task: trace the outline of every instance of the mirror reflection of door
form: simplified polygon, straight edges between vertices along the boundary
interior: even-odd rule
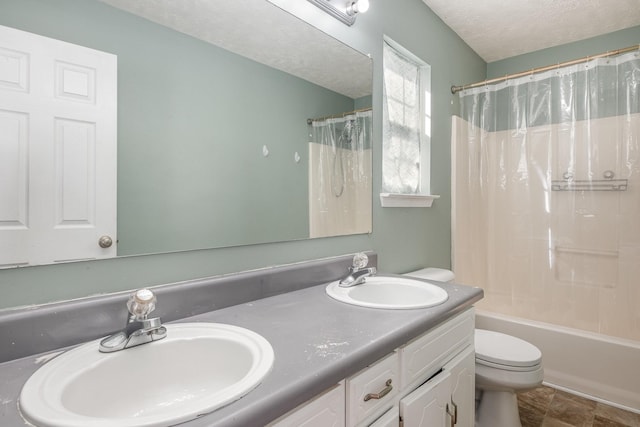
[[[0,25],[0,268],[16,266],[112,257],[116,254],[117,59],[114,55],[5,27]]]

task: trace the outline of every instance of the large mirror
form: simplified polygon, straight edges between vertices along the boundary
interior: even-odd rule
[[[0,25],[11,27],[117,55],[117,165],[117,256],[121,256],[252,244],[371,232],[371,146],[369,130],[356,145],[351,132],[371,125],[358,120],[371,108],[372,70],[371,59],[264,0],[180,0],[5,0],[0,6]],[[352,121],[336,120],[329,132],[318,118],[346,116]],[[326,153],[313,148],[325,144]]]

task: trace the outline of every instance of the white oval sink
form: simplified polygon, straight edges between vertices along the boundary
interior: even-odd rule
[[[349,304],[372,308],[393,309],[408,309],[425,308],[441,304],[449,298],[445,290],[435,285],[422,281],[412,279],[397,277],[372,276],[367,278],[363,284],[350,287],[339,287],[339,281],[332,282],[327,286],[326,291],[329,296],[335,299]]]
[[[167,337],[161,340],[111,353],[99,353],[99,340],[85,344],[62,354],[44,365],[33,374],[25,384],[20,395],[20,406],[23,416],[36,426],[49,427],[142,427],[174,425],[213,411],[243,396],[257,386],[270,371],[274,360],[273,348],[263,337],[249,330],[231,325],[211,323],[166,324]]]

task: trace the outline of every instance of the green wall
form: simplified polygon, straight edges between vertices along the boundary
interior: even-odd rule
[[[584,40],[542,50],[509,58],[499,61],[492,62],[487,65],[487,77],[488,79],[528,70],[539,67],[556,64],[558,63],[640,44],[640,26],[634,27],[595,37]]]
[[[458,111],[457,97],[450,93],[451,85],[481,80],[485,77],[486,64],[419,0],[379,1],[350,28],[334,20],[309,3],[298,0],[271,0],[277,5],[295,14],[361,52],[370,54],[374,61],[374,92],[372,97],[374,112],[373,234],[350,236],[139,256],[130,256],[107,260],[13,269],[0,271],[0,308],[43,303],[215,275],[367,250],[378,251],[380,271],[398,273],[424,266],[450,267],[450,235],[450,117]],[[430,64],[432,68],[432,192],[441,196],[430,209],[403,208],[381,209],[379,203],[381,154],[382,82],[381,56],[383,38],[385,34]],[[137,144],[123,161],[144,162],[142,146],[152,143],[154,121],[131,137],[131,144]],[[46,10],[46,0],[40,0],[32,10],[33,25],[48,29],[52,11]],[[130,40],[135,36],[124,31],[112,33],[111,38],[103,39],[103,50],[110,51],[109,44],[117,39]],[[0,0],[0,24],[6,22],[8,12],[16,0]],[[79,22],[88,28],[107,18],[100,17]],[[73,7],[61,9],[57,13],[77,13],[77,1]],[[158,49],[161,50],[163,40],[158,40]],[[256,206],[256,213],[260,214],[260,206]]]
[[[353,109],[355,100],[98,2],[78,0],[17,0],[0,3],[0,23],[117,55],[118,65],[118,256],[308,238],[307,154],[308,126],[305,119]],[[261,221],[255,221],[255,206],[261,206]],[[295,151],[303,159],[299,164],[292,161]],[[263,144],[270,149],[270,157],[262,155]],[[44,15],[48,18],[44,23],[39,18]]]

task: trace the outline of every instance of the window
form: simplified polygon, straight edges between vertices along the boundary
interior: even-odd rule
[[[383,140],[382,191],[381,198],[383,206],[389,206],[384,199],[405,200],[418,200],[425,202],[424,196],[430,195],[430,141],[431,119],[430,66],[391,40],[385,38],[383,52]],[[432,198],[427,204],[418,204],[422,206],[430,206]],[[394,201],[392,206],[399,206]],[[414,202],[407,204],[415,206]]]

